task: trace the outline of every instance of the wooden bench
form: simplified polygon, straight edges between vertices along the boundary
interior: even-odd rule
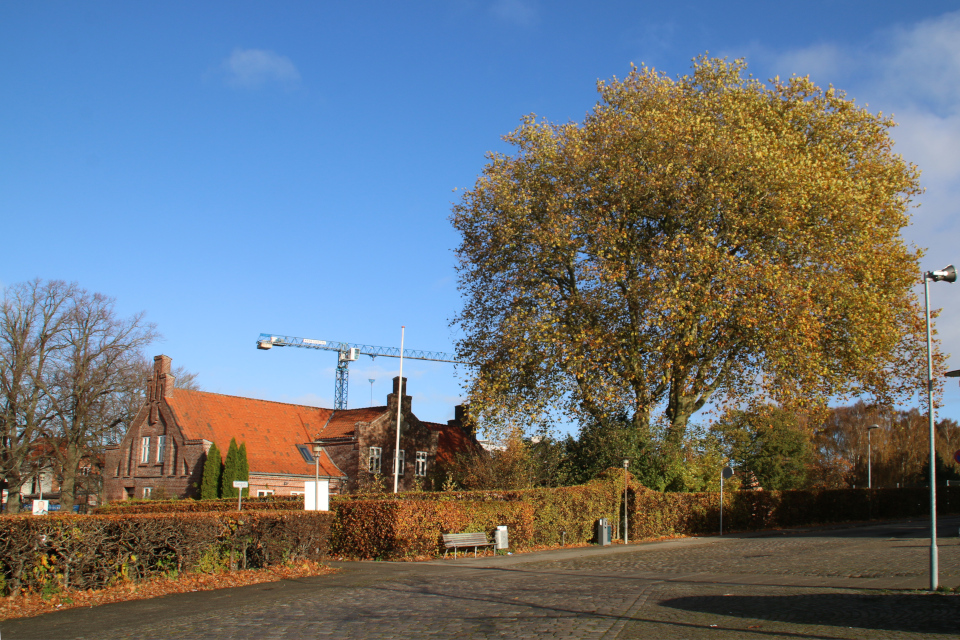
[[[442,534],[445,549],[444,556],[446,557],[448,551],[452,548],[454,551],[454,556],[456,559],[457,549],[463,547],[474,547],[475,558],[477,554],[477,548],[483,546],[495,546],[494,543],[488,541],[485,533],[478,532],[476,533],[458,533]]]

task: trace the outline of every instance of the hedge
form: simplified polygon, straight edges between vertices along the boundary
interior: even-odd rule
[[[192,571],[211,572],[230,568],[257,568],[298,559],[318,559],[325,556],[333,514],[327,512],[258,511],[239,513],[178,513],[174,514],[13,516],[0,519],[0,594],[24,591],[51,593],[61,588],[98,588],[125,581]]]
[[[921,488],[858,490],[857,489],[729,492],[724,495],[724,531],[746,531],[878,519],[921,517],[929,515],[929,490]],[[719,495],[715,493],[659,493],[635,484],[629,492],[631,538],[638,539],[678,535],[713,534],[719,530]],[[960,514],[960,487],[938,487],[938,514]]]
[[[218,498],[204,500],[182,499],[158,500],[125,500],[105,504],[93,510],[93,514],[134,514],[157,513],[218,512],[237,511],[238,502],[237,498]],[[242,510],[303,510],[303,496],[263,496],[265,497],[244,498],[242,502]]]

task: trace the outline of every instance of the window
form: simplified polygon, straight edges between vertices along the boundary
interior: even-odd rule
[[[141,438],[141,464],[145,464],[149,462],[150,438],[149,436]]]
[[[151,498],[152,494],[152,487],[144,487],[143,490],[143,499],[147,499]]]
[[[300,445],[296,445],[298,450],[303,458],[307,463],[314,464],[315,460],[313,456],[309,447],[303,444],[298,444]]]
[[[257,497],[262,497],[267,496],[274,495],[274,490],[257,490]]]
[[[379,474],[381,471],[381,447],[370,447],[369,452],[368,471],[373,474]]]
[[[186,459],[184,459],[183,462],[183,475],[188,477],[189,473],[189,468]]]
[[[165,447],[165,443],[166,435],[160,435],[157,439],[157,446],[156,459],[157,463],[161,463],[164,461]]]
[[[421,451],[416,452],[416,456],[415,475],[421,477],[426,476],[427,464],[427,452]]]
[[[396,462],[398,467],[397,471],[397,475],[402,477],[404,475],[405,461],[405,451],[399,449]]]

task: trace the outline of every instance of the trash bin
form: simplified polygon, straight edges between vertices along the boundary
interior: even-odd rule
[[[602,518],[597,521],[596,528],[596,536],[597,544],[601,546],[609,546],[611,543],[611,537],[612,527],[608,524],[608,520],[606,518]]]
[[[495,549],[500,550],[509,548],[508,541],[508,535],[507,526],[498,526],[495,532]]]

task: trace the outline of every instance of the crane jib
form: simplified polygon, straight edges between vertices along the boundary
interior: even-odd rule
[[[269,349],[275,346],[289,346],[347,353],[352,349],[356,349],[359,354],[375,357],[379,356],[400,358],[400,349],[395,347],[385,347],[336,341],[328,341],[261,333],[256,346],[261,349]],[[454,363],[462,363],[454,354],[441,352],[411,349],[403,349],[403,358]]]

